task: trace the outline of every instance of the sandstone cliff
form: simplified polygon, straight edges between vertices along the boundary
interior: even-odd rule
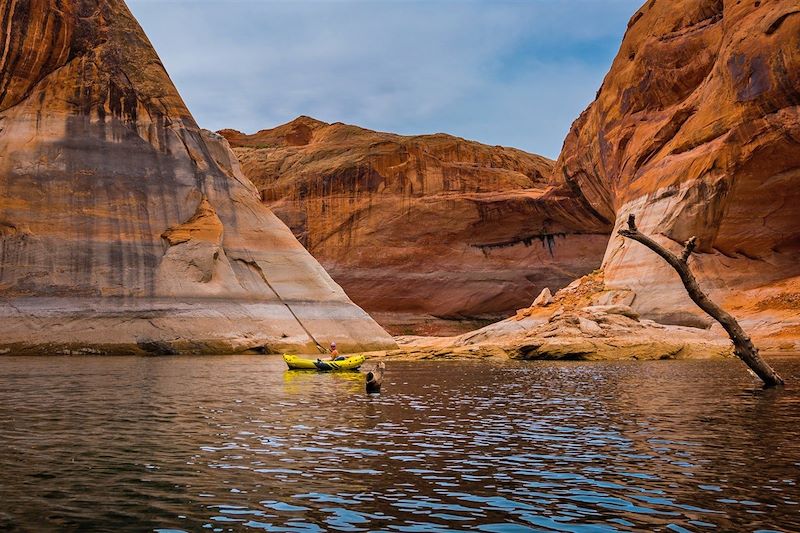
[[[258,191],[244,177],[224,138],[199,130],[148,41],[122,0],[0,0],[0,237],[0,352],[38,353],[153,352],[161,353],[238,351],[267,345],[266,350],[313,349],[313,337],[322,342],[335,339],[344,350],[394,345],[390,337],[346,296],[283,224],[259,200]]]
[[[220,132],[231,142],[246,174],[261,191],[262,197],[356,302],[394,330],[441,331],[441,323],[427,330],[419,324],[431,325],[431,316],[450,319],[502,317],[529,303],[543,287],[558,288],[599,266],[611,224],[589,213],[565,188],[552,188],[548,181],[553,166],[550,160],[515,149],[485,145],[442,134],[409,137],[372,131],[340,123],[328,124],[303,116],[285,125],[248,136],[230,129]]]
[[[573,125],[555,169],[555,180],[580,194],[595,213],[620,225],[634,212],[640,230],[675,246],[695,234],[700,242],[699,252],[692,260],[693,269],[715,298],[741,318],[748,329],[779,344],[780,337],[800,338],[800,37],[800,8],[795,0],[746,1],[699,0],[649,1],[632,17],[620,50],[594,102]],[[641,245],[613,236],[603,261],[607,286],[635,290],[634,307],[644,315],[666,322],[701,325],[709,322],[689,300],[676,275],[663,261]]]

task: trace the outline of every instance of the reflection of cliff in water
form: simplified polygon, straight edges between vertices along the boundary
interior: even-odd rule
[[[771,390],[763,390],[757,380],[750,381],[738,360],[723,361],[688,361],[652,363],[661,367],[658,372],[649,372],[631,361],[631,372],[618,372],[610,385],[606,406],[619,434],[627,440],[631,449],[626,455],[641,459],[624,474],[633,478],[648,479],[665,487],[679,488],[692,495],[670,499],[671,504],[698,515],[715,510],[719,515],[715,523],[723,530],[735,530],[741,527],[741,514],[749,512],[784,501],[786,490],[800,496],[796,479],[786,479],[787,468],[791,468],[800,449],[794,431],[777,431],[776,420],[800,409],[800,399]],[[728,509],[720,510],[720,502],[731,504],[749,502],[729,513]],[[739,380],[730,378],[728,371],[740,372]],[[772,516],[773,523],[780,523],[788,517]],[[710,394],[698,396],[697,390],[706,388]],[[665,498],[653,496],[652,501]]]
[[[754,392],[738,361],[695,361],[578,363],[390,362],[381,396],[367,396],[362,374],[288,373],[280,356],[105,358],[0,358],[0,466],[4,473],[0,529],[31,523],[42,529],[86,530],[99,523],[118,531],[227,529],[398,530],[426,527],[439,530],[498,524],[544,530],[567,524],[584,529],[617,527],[622,519],[633,530],[665,530],[670,525],[694,532],[702,521],[723,531],[800,530],[797,460],[800,455],[800,395],[790,388],[775,396]],[[777,361],[775,366],[790,381],[800,380],[800,365],[795,361]]]

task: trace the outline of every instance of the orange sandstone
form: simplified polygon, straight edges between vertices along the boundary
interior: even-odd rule
[[[569,192],[549,186],[552,160],[511,148],[489,146],[442,134],[411,137],[373,131],[340,123],[329,124],[303,116],[282,126],[248,136],[230,129],[221,132],[233,146],[246,175],[257,185],[265,201],[356,302],[395,330],[416,329],[434,317],[453,319],[501,317],[532,301],[543,287],[558,288],[599,266],[611,224],[587,213]]]
[[[122,0],[0,0],[0,272],[0,353],[214,353],[258,349],[313,349],[313,340],[337,340],[342,348],[351,350],[394,345],[392,339],[358,307],[354,305],[283,224],[260,201],[256,188],[244,177],[224,138],[198,127],[169,78],[155,51]]]
[[[780,336],[782,329],[800,325],[800,309],[795,302],[800,284],[800,10],[795,0],[733,2],[718,0],[648,1],[632,18],[619,52],[595,100],[573,125],[555,169],[555,180],[580,194],[593,211],[621,226],[633,212],[641,230],[678,249],[689,236],[697,235],[700,245],[691,265],[710,294],[744,320],[744,326],[764,338]],[[706,325],[710,322],[690,301],[677,276],[660,258],[636,243],[617,237],[615,231],[603,260],[607,286],[635,290],[634,307],[645,316],[672,323]]]

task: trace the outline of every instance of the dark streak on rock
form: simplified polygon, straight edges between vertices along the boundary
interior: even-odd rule
[[[472,247],[480,249],[485,252],[494,249],[508,248],[523,243],[526,247],[531,246],[534,240],[539,240],[544,248],[545,246],[552,257],[554,253],[556,237],[562,238],[566,238],[566,233],[543,233],[516,237],[508,240],[490,243],[472,244]]]
[[[768,26],[769,27],[765,30],[765,34],[770,35],[774,34],[781,26],[787,18],[793,15],[800,13],[800,10],[795,10],[786,13],[780,16]]]

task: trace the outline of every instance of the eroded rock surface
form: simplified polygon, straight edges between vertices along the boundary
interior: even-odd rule
[[[342,351],[394,346],[392,339],[358,307],[354,305],[283,224],[260,201],[257,189],[244,177],[224,138],[199,129],[182,101],[154,50],[122,0],[0,0],[0,233],[0,351],[32,353],[139,353],[228,352],[249,349],[313,349],[312,336],[322,342],[336,339]]]
[[[611,227],[610,223],[589,213],[566,188],[552,188],[548,181],[553,165],[550,160],[515,149],[484,145],[443,134],[409,137],[372,131],[344,124],[328,124],[302,116],[291,123],[249,136],[230,130],[220,132],[231,142],[246,174],[260,190],[263,198],[357,303],[396,331],[420,329],[420,322],[430,323],[432,317],[451,319],[502,317],[531,302],[544,287],[559,288],[599,266]]]
[[[701,245],[690,262],[700,281],[721,304],[743,320],[744,327],[762,338],[800,338],[800,313],[797,305],[800,283],[800,14],[796,0],[781,0],[737,2],[717,0],[682,0],[674,2],[650,0],[632,17],[621,48],[593,104],[575,121],[555,169],[555,178],[580,194],[598,215],[616,222],[615,232],[633,212],[640,230],[679,250],[682,242],[694,235]],[[634,290],[633,306],[645,316],[671,323],[709,325],[709,320],[691,303],[676,274],[657,256],[639,244],[614,236],[603,259],[607,286]]]
[[[513,317],[470,333],[454,337],[398,337],[399,350],[379,353],[373,356],[402,359],[495,358],[566,360],[615,360],[624,359],[651,360],[692,358],[697,359],[728,357],[732,355],[732,344],[718,332],[695,328],[661,324],[642,318],[629,306],[622,304],[597,304],[607,299],[611,293],[605,286],[602,271],[595,271],[556,293],[547,305],[535,305],[521,310]]]

